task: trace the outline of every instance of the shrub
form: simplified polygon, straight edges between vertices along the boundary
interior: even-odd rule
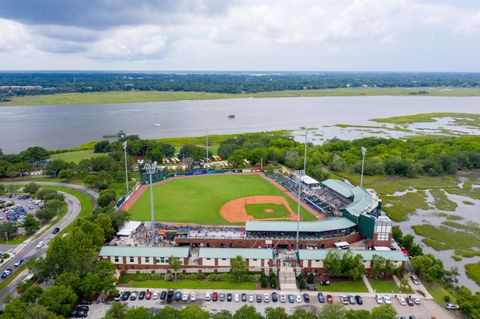
[[[315,278],[313,273],[309,273],[307,279],[307,283],[312,284],[314,283]]]
[[[152,280],[162,280],[164,279],[164,275],[162,274],[154,273],[156,274],[151,274],[150,276]]]
[[[446,303],[449,303],[450,301],[450,296],[449,295],[445,295],[444,298],[443,298]]]
[[[269,279],[272,280],[272,278],[276,278],[276,274],[273,272],[272,271],[269,275]]]
[[[277,281],[275,277],[271,277],[270,280],[270,286],[272,289],[276,289],[277,285]]]
[[[249,274],[249,279],[247,281],[253,282],[257,282],[261,279],[261,275],[259,274],[251,274],[250,276]]]
[[[306,284],[304,279],[302,277],[299,282],[299,288],[303,290],[304,289],[306,288]]]
[[[267,280],[265,275],[262,279],[261,277],[261,287],[263,288],[267,288]]]
[[[172,281],[173,279],[173,275],[169,273],[168,273],[164,275],[163,278],[165,281]]]

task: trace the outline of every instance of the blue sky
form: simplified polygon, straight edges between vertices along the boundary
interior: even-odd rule
[[[258,0],[87,0],[0,0],[0,70],[7,70],[263,70],[336,71],[459,71],[480,72],[480,1],[472,0]]]

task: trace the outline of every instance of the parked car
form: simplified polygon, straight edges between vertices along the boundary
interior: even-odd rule
[[[242,293],[241,296],[241,300],[242,302],[246,302],[247,300],[247,294],[246,293]]]
[[[417,297],[412,297],[413,301],[416,305],[420,305],[421,303],[420,299]]]
[[[415,285],[419,285],[420,283],[420,282],[417,276],[413,274],[413,275],[410,276],[410,277],[412,281]]]
[[[325,302],[325,298],[323,294],[324,293],[319,292],[318,294],[317,292],[317,298],[319,302],[319,303],[323,303]]]
[[[348,298],[349,303],[353,305],[356,304],[356,301],[354,297],[355,296],[349,295]]]
[[[280,302],[282,303],[286,303],[287,299],[286,295],[282,293],[280,296]]]
[[[190,295],[190,300],[191,302],[195,302],[197,298],[195,291],[194,293],[193,291]]]
[[[16,267],[17,267],[24,263],[24,259],[21,259],[17,261],[14,265]]]
[[[183,300],[181,301],[187,302],[189,299],[189,294],[186,292],[185,291],[182,295],[181,299]]]
[[[263,299],[265,303],[269,303],[270,301],[270,295],[267,293],[265,293]]]
[[[383,297],[377,294],[375,295],[375,299],[377,303],[378,304],[383,304],[384,302]]]
[[[411,296],[408,296],[406,299],[407,304],[410,306],[414,306],[414,302]]]
[[[261,303],[262,301],[262,295],[261,294],[257,294],[256,297],[256,301],[257,303]]]
[[[152,292],[148,290],[147,291],[145,295],[145,299],[147,300],[150,300],[152,297]]]
[[[156,292],[153,292],[152,297],[153,300],[157,300],[159,298],[159,294],[158,291],[154,291]]]
[[[138,296],[139,301],[140,300],[143,300],[145,297],[145,292],[143,291],[141,291]]]
[[[339,297],[341,298],[340,299],[342,303],[342,304],[347,305],[349,304],[349,298],[347,296],[343,295]]]
[[[248,297],[248,301],[249,303],[253,303],[255,298],[254,297],[253,295],[249,295]]]
[[[239,302],[240,300],[240,296],[237,292],[236,294],[234,294],[233,298],[234,302]]]
[[[13,270],[9,268],[5,270],[4,270],[1,276],[4,279],[8,277],[12,272]]]
[[[449,310],[460,310],[460,307],[459,306],[455,304],[447,303],[445,306],[446,309]]]
[[[182,296],[182,293],[180,291],[176,291],[175,294],[174,299],[177,301],[181,300]]]
[[[331,295],[327,295],[326,299],[327,303],[332,304],[333,302],[333,296]]]
[[[93,303],[92,300],[88,299],[82,299],[80,303],[78,304],[83,305],[91,305]]]
[[[122,296],[124,292],[123,291],[119,291],[119,293],[114,297],[114,301],[120,301]]]
[[[219,296],[219,301],[225,301],[225,294],[224,293],[220,293]]]
[[[416,319],[416,316],[412,315],[411,316],[410,314],[409,319]]]
[[[289,294],[288,297],[289,304],[290,303],[294,303],[295,301],[295,296],[293,294]]]
[[[358,305],[362,305],[363,304],[363,300],[361,296],[357,295],[355,296],[355,300]]]
[[[130,300],[133,301],[137,300],[138,294],[137,292],[132,292],[130,296]]]
[[[76,308],[72,311],[71,316],[71,317],[76,318],[84,318],[88,317],[88,311],[86,311],[79,309]]]
[[[160,295],[160,299],[163,300],[166,298],[167,294],[167,292],[166,291],[162,291]]]
[[[173,290],[168,290],[166,297],[167,303],[172,303],[174,295],[174,294]]]
[[[391,299],[389,295],[385,294],[383,297],[385,305],[386,304],[390,304],[392,303]]]
[[[297,294],[296,297],[296,301],[297,303],[301,303],[302,301],[302,296],[299,294]]]
[[[226,300],[227,298],[227,302],[231,302],[233,298],[232,293],[227,293]]]
[[[205,300],[206,301],[210,301],[211,299],[211,293],[209,292],[208,291],[205,295],[204,301]]]
[[[217,301],[218,299],[218,293],[216,292],[215,291],[212,295],[212,301]]]
[[[127,301],[129,298],[131,294],[131,292],[130,291],[126,291],[122,293],[121,298],[122,301]]]
[[[37,250],[38,249],[44,246],[45,242],[42,240],[43,241],[39,241],[36,246]]]
[[[304,293],[303,296],[303,300],[305,303],[309,303],[310,301],[309,295],[306,293]]]
[[[404,298],[401,296],[397,296],[397,299],[400,305],[405,306],[407,305],[405,298]]]
[[[52,230],[52,234],[56,234],[59,233],[60,229],[59,227],[55,227],[53,231]]]
[[[278,293],[274,292],[273,292],[271,296],[272,302],[277,302],[278,300]]]

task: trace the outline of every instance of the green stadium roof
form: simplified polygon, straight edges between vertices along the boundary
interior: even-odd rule
[[[299,228],[300,232],[320,232],[344,229],[347,229],[355,226],[356,224],[348,219],[344,217],[334,218],[326,220],[307,222],[299,222]],[[282,232],[296,232],[297,228],[297,222],[279,221],[247,221],[245,225],[246,231],[259,231]]]
[[[359,216],[361,213],[366,211],[366,210],[372,202],[372,198],[370,194],[362,188],[358,186],[352,189],[353,198],[353,202],[343,209],[349,213],[354,216]]]
[[[321,182],[321,184],[336,192],[346,198],[349,198],[353,196],[352,190],[354,187],[342,181],[335,179],[328,179],[326,180]]]
[[[172,256],[180,258],[187,258],[189,254],[189,247],[142,247],[120,246],[103,246],[99,254],[99,256],[105,257],[112,256],[141,257],[168,257]]]
[[[373,255],[377,255],[393,261],[405,261],[406,258],[402,251],[397,250],[393,251],[389,250],[350,250],[354,255],[358,254],[362,255],[362,259],[366,261],[372,261]],[[299,250],[299,259],[304,260],[321,260],[325,259],[330,249],[320,249],[318,250]],[[340,254],[342,254],[347,250],[339,250]]]
[[[232,259],[236,257],[236,256],[240,256],[245,259],[273,259],[273,249],[243,248],[199,248],[199,258],[225,258]]]

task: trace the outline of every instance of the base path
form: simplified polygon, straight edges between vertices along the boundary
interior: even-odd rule
[[[236,199],[228,202],[222,206],[220,212],[222,217],[227,221],[233,223],[249,221],[254,220],[296,220],[297,216],[291,208],[288,202],[284,197],[278,196],[250,196]],[[289,217],[271,218],[267,218],[257,219],[247,214],[246,206],[250,204],[277,204],[284,205],[290,213]]]

